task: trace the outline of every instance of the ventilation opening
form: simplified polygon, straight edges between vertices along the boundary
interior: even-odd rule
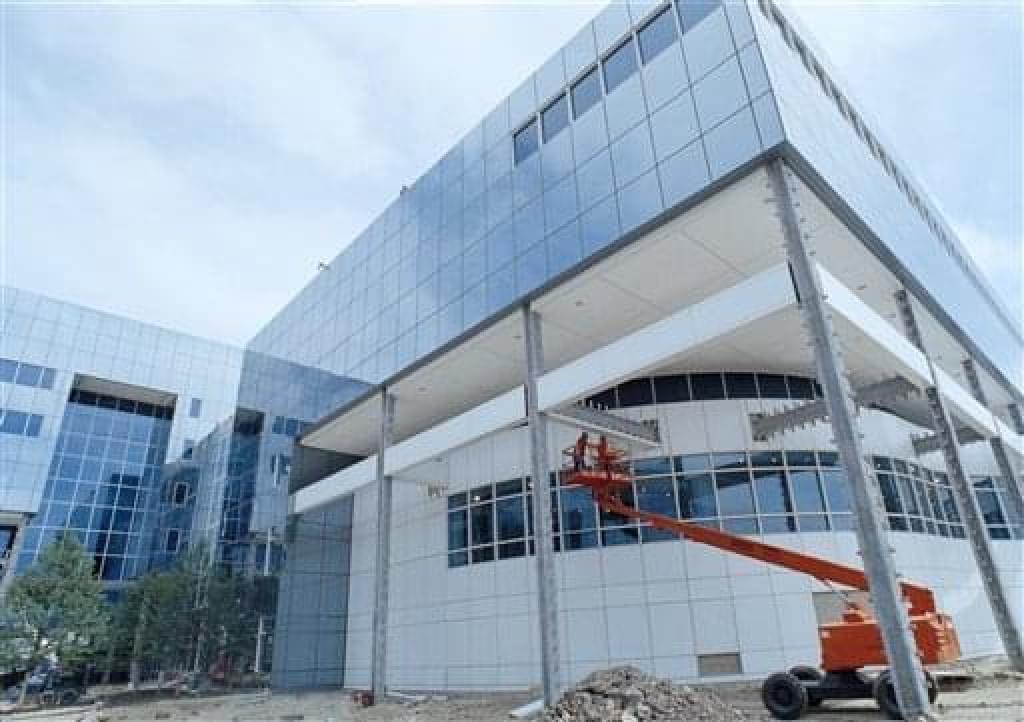
[[[741,659],[739,653],[720,653],[712,654],[697,655],[698,676],[703,677],[729,676],[742,674]]]

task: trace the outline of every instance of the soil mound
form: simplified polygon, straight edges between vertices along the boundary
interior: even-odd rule
[[[642,722],[651,721],[740,722],[749,718],[725,702],[714,691],[699,689],[657,678],[631,666],[622,666],[594,672],[564,694],[555,706],[546,710],[540,719],[544,722]]]

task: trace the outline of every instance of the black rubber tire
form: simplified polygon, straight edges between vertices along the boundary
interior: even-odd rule
[[[808,705],[808,694],[802,682],[795,676],[787,672],[779,672],[770,676],[763,682],[761,695],[764,705],[775,718],[785,720],[795,720],[800,718],[804,713]]]
[[[789,673],[802,682],[819,683],[824,679],[823,673],[817,668],[806,665],[798,665],[789,669]],[[817,707],[821,705],[823,700],[808,691],[808,707]]]
[[[61,705],[68,706],[73,705],[79,700],[79,694],[77,690],[71,689],[65,689],[60,693],[59,702]]]
[[[891,678],[891,671],[886,669],[875,679],[872,689],[873,696],[880,709],[889,719],[898,720],[904,719],[896,698],[895,688]],[[929,703],[933,704],[938,696],[938,685],[933,675],[927,671],[924,671]]]

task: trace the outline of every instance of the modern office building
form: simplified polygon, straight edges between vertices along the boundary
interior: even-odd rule
[[[769,1],[611,3],[406,190],[259,334],[253,345],[373,385],[299,434],[292,465],[288,559],[280,599],[274,670],[277,684],[414,689],[493,689],[569,683],[596,668],[626,661],[670,677],[755,676],[819,660],[817,622],[834,619],[842,606],[833,590],[809,578],[682,541],[598,510],[588,493],[556,473],[580,428],[607,434],[631,455],[637,506],[863,566],[893,591],[873,595],[887,638],[906,641],[894,573],[928,583],[955,620],[966,655],[999,652],[1022,612],[1019,460],[1022,332],[998,301],[937,209],[850,96],[820,51],[782,8]],[[549,481],[554,554],[533,535],[548,503],[533,488]]]
[[[96,572],[111,592],[152,568],[166,566],[194,541],[207,543],[219,563],[241,571],[262,571],[267,550],[272,552],[271,569],[277,572],[284,529],[287,481],[292,438],[327,409],[367,386],[260,354],[47,298],[10,287],[2,287],[2,343],[0,347],[0,506],[4,578],[31,565],[48,543],[67,530],[77,535],[95,559]]]
[[[598,667],[627,662],[676,679],[757,675],[819,660],[816,625],[840,610],[834,590],[799,575],[744,561],[603,512],[560,472],[563,450],[586,428],[630,450],[637,506],[862,566],[857,546],[893,549],[872,557],[873,579],[897,572],[928,584],[955,619],[966,654],[997,652],[1006,640],[1000,598],[1021,618],[1022,336],[931,201],[849,96],[807,35],[772,1],[611,3],[406,190],[240,351],[8,290],[4,299],[3,510],[33,516],[18,561],[24,565],[62,527],[81,531],[112,583],[139,572],[145,535],[152,537],[149,565],[167,563],[188,537],[209,539],[222,563],[241,569],[261,568],[266,550],[286,545],[274,651],[274,684],[450,690],[516,688],[571,681]],[[977,558],[999,572],[1001,587],[984,583]],[[551,545],[533,531],[551,529]]]

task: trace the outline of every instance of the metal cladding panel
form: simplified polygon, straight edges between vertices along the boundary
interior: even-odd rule
[[[940,310],[958,327],[960,340],[973,343],[995,369],[1020,392],[1024,339],[948,225],[889,147],[885,147],[878,131],[850,101],[850,97],[810,38],[774,3],[762,2],[750,5],[758,39],[781,116],[786,141],[868,229],[875,252],[887,263],[896,262],[917,296],[931,299],[931,311]],[[803,49],[802,54],[792,48],[776,21],[765,14],[786,19],[790,41]],[[847,110],[843,112],[834,96],[842,97]],[[814,74],[804,63],[817,67]],[[832,88],[829,96],[822,84]]]
[[[553,280],[569,274],[652,219],[683,204],[781,141],[781,126],[756,47],[747,7],[734,3],[612,3],[408,188],[255,336],[248,350],[281,356],[297,364],[372,383],[386,381],[461,335],[495,318]],[[537,133],[528,143],[523,131]]]

